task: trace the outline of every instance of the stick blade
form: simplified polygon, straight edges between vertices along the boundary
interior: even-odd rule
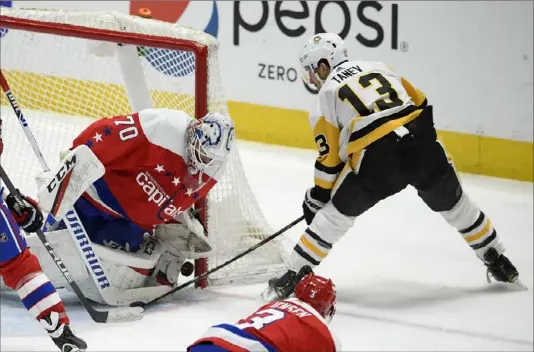
[[[105,323],[120,323],[136,321],[142,319],[143,315],[144,309],[140,307],[116,307],[118,308],[113,308],[106,312],[98,312],[97,314],[101,313],[105,313],[106,316],[101,318],[93,316],[93,319],[98,322]]]

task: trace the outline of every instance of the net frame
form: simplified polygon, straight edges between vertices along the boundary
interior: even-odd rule
[[[90,39],[114,43],[128,44],[138,46],[145,46],[191,52],[195,58],[194,83],[194,116],[198,118],[206,115],[209,110],[209,60],[210,50],[216,49],[217,42],[213,37],[213,41],[208,40],[204,43],[189,39],[167,37],[159,35],[143,34],[107,29],[102,29],[63,23],[49,22],[10,16],[0,12],[0,28],[5,28],[33,32],[86,39]],[[202,210],[199,214],[202,223],[207,227],[209,220],[209,203],[206,198],[197,202],[196,206]],[[200,276],[208,270],[208,259],[202,258],[195,260],[195,275]],[[197,281],[196,286],[203,288],[208,286],[208,278]],[[63,11],[67,13],[76,11]]]

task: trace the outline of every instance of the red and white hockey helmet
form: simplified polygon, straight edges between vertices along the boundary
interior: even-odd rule
[[[296,285],[295,292],[295,297],[307,303],[315,309],[329,323],[335,314],[336,294],[335,286],[332,280],[310,273],[309,273]]]
[[[232,121],[229,116],[218,113],[210,113],[200,119],[192,121],[188,129],[187,135],[188,143],[187,149],[190,165],[190,173],[205,172],[206,168],[218,168],[225,160],[232,147],[234,136],[234,126]]]

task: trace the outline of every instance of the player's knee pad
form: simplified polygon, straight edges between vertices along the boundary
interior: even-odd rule
[[[29,248],[27,248],[17,256],[5,263],[0,266],[0,274],[3,278],[5,285],[12,289],[16,289],[19,282],[26,276],[32,273],[43,271],[38,259],[34,254],[30,252]]]
[[[419,197],[435,212],[443,212],[452,209],[458,202],[461,199],[463,192],[462,188],[454,168],[449,164],[444,173],[427,189],[417,189]]]

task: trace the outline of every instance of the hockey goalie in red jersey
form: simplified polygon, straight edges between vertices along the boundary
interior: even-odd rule
[[[103,175],[90,185],[74,204],[74,208],[91,242],[91,246],[97,247],[102,266],[107,275],[105,281],[121,289],[163,285],[175,285],[185,259],[194,259],[208,256],[212,250],[203,226],[195,215],[194,204],[205,197],[224,173],[227,157],[233,145],[234,133],[233,123],[229,116],[219,113],[211,113],[200,119],[192,118],[183,111],[168,109],[146,109],[133,114],[101,119],[88,126],[73,142],[69,154],[84,148],[103,170]],[[65,253],[61,256],[80,260],[78,251],[73,250],[71,255]],[[53,183],[53,172],[40,177]],[[91,298],[104,303],[98,296]],[[58,228],[63,232],[69,229]]]
[[[335,287],[331,280],[311,273],[309,267],[305,267],[298,275],[302,276],[305,272],[309,273],[297,284],[294,297],[270,303],[264,306],[248,317],[241,320],[236,324],[222,324],[211,327],[201,338],[188,347],[188,352],[243,352],[248,351],[281,352],[306,352],[310,351],[321,352],[329,352],[340,351],[340,344],[330,331],[328,325],[335,313],[336,296]]]

